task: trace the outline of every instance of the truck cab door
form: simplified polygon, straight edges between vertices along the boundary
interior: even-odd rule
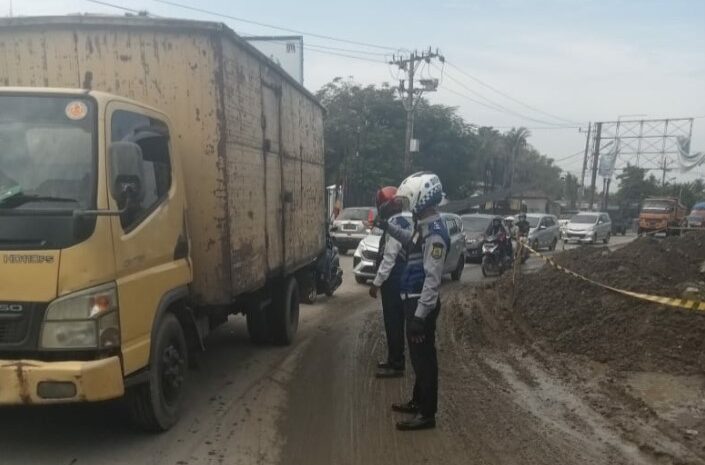
[[[106,115],[108,182],[111,186],[117,182],[119,160],[113,159],[121,153],[114,148],[127,146],[132,152],[132,170],[141,160],[140,175],[133,181],[139,184],[139,194],[129,202],[111,195],[109,202],[112,210],[126,210],[119,216],[112,217],[113,250],[117,279],[124,368],[126,375],[147,365],[149,354],[151,332],[156,312],[164,296],[169,292],[184,286],[190,282],[191,274],[188,259],[188,237],[185,222],[185,203],[182,177],[178,163],[174,163],[168,123],[163,116],[137,107],[118,102],[108,104]]]

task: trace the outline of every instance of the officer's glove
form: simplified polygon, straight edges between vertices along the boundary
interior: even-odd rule
[[[388,221],[385,219],[380,216],[382,215],[378,215],[374,220],[373,225],[383,231],[386,231],[388,227]]]
[[[425,338],[425,325],[426,323],[424,319],[415,316],[408,322],[407,329],[409,336],[410,340],[415,343],[421,343]]]

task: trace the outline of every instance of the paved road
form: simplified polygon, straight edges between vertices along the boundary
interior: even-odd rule
[[[372,375],[374,362],[382,353],[378,303],[367,296],[366,287],[356,284],[351,275],[352,261],[348,255],[342,261],[346,273],[344,286],[330,299],[323,297],[314,306],[302,306],[302,319],[297,340],[291,347],[255,347],[248,342],[243,317],[234,318],[210,337],[199,369],[191,373],[184,416],[175,429],[160,435],[145,435],[132,430],[126,420],[124,410],[119,402],[91,405],[60,406],[49,408],[14,408],[0,410],[0,465],[166,464],[173,465],[210,464],[312,464],[439,463],[435,459],[443,458],[446,463],[468,463],[466,446],[447,428],[417,435],[395,433],[389,403],[407,397],[409,379],[384,383],[376,382]],[[483,282],[479,266],[468,264],[462,282]],[[494,411],[486,409],[484,422],[491,420]],[[539,266],[540,261],[532,258],[527,267]],[[616,238],[611,246],[616,246],[628,239]],[[510,416],[500,417],[501,421],[513,421]],[[521,441],[541,441],[532,436]],[[447,283],[451,288],[459,283]]]

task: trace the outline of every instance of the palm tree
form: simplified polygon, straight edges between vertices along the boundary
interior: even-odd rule
[[[505,187],[511,189],[514,179],[516,161],[521,151],[526,147],[528,138],[531,134],[529,130],[525,127],[521,127],[517,128],[513,128],[507,132],[505,136],[509,150],[508,159],[509,169],[505,171]]]

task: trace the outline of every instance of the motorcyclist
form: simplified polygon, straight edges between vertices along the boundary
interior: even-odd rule
[[[515,239],[516,237],[516,228],[514,224],[515,220],[513,216],[509,216],[505,218],[505,222],[508,233],[510,237],[510,238]]]
[[[525,238],[528,240],[528,236],[530,231],[530,223],[527,221],[525,213],[520,213],[517,218],[518,220],[515,226],[517,230],[517,241],[519,242],[523,236]],[[527,257],[525,255],[524,259]]]
[[[379,226],[388,231],[389,235],[400,241],[407,251],[407,263],[401,279],[400,288],[406,319],[406,332],[410,356],[415,374],[415,381],[412,398],[409,402],[393,404],[392,409],[398,412],[417,414],[413,419],[397,422],[396,427],[401,430],[414,430],[434,428],[438,393],[438,367],[435,340],[436,321],[440,310],[439,293],[446,255],[450,245],[450,237],[445,224],[436,208],[442,200],[442,186],[436,174],[420,171],[406,178],[399,187],[396,197],[403,200],[407,209],[413,214],[414,230],[404,230],[392,223],[381,222]]]
[[[516,225],[518,237],[524,236],[528,237],[530,230],[530,224],[526,218],[526,214],[520,213],[518,216],[518,220],[516,223]]]
[[[487,236],[489,237],[494,236],[498,242],[500,246],[505,257],[513,257],[513,251],[509,233],[503,224],[501,217],[494,217],[490,226]]]
[[[406,262],[406,254],[400,242],[385,231],[380,239],[377,267],[377,272],[369,292],[371,297],[376,298],[380,288],[388,353],[386,361],[378,363],[376,377],[381,378],[401,377],[404,373],[405,366],[404,319],[404,310],[399,288],[401,278]],[[404,230],[412,231],[411,215],[403,215],[400,201],[396,201],[397,187],[388,186],[379,190],[376,197],[376,204],[379,217]]]

